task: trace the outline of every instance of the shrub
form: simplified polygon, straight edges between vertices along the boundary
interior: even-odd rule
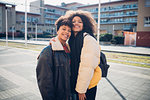
[[[111,41],[112,37],[112,34],[108,33],[104,34],[101,34],[100,37],[100,41],[104,41],[107,42]]]
[[[2,33],[0,33],[0,37],[6,37],[6,34]]]
[[[37,35],[38,38],[51,38],[56,36],[56,35],[55,33],[53,37],[53,34],[48,33],[45,33]]]
[[[111,40],[111,43],[114,44],[124,44],[124,36],[114,36],[114,39]]]
[[[114,39],[110,39],[112,40],[110,41],[112,44],[116,44],[118,42]]]
[[[24,37],[25,36],[22,32],[18,34],[17,37]]]

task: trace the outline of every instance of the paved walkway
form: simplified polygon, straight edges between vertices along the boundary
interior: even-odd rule
[[[6,48],[2,46],[0,46],[0,100],[42,100],[37,86],[36,79],[35,68],[36,70],[36,64],[37,60],[36,59],[39,52],[35,51],[28,50],[15,48],[9,48],[11,47]],[[96,100],[150,100],[150,69],[120,64],[113,63],[109,63],[110,65],[108,77],[106,79],[104,78],[99,82],[97,91]],[[120,52],[126,51],[136,53],[146,54],[150,54],[150,48],[138,47],[134,47],[124,46],[126,47],[118,46],[101,46],[103,51],[104,50],[114,50]],[[28,43],[40,44],[44,45],[48,45],[48,40],[47,42],[37,41],[28,41]],[[17,41],[19,42],[23,42],[24,44],[24,41]]]
[[[0,46],[0,100],[42,100],[37,86],[36,79],[35,71],[36,67],[36,59],[39,52],[37,52],[29,50],[13,48],[7,48]],[[142,68],[133,66],[126,65],[113,63],[109,63],[111,67],[110,66],[108,77],[107,79],[103,78],[98,85],[96,100],[150,100],[150,69],[146,68]]]

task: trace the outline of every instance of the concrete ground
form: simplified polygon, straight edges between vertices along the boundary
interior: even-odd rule
[[[42,100],[37,86],[35,73],[36,65],[37,60],[36,59],[39,53],[39,52],[29,50],[13,48],[8,48],[1,46],[0,47],[0,100]],[[96,100],[150,100],[150,69],[133,66],[126,65],[113,63],[109,63],[110,65],[108,76],[106,79],[104,78],[99,82],[97,91]]]

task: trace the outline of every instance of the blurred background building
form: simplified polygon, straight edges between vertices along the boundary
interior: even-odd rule
[[[137,46],[143,46],[150,47],[150,0],[119,0],[121,1],[116,1],[104,3],[101,3],[100,26],[100,32],[101,34],[106,33],[111,33],[114,35],[126,35],[126,41],[129,41],[125,43],[129,44],[127,43]],[[91,12],[96,22],[98,22],[98,4],[86,5],[80,3],[74,2],[66,4],[67,3],[61,2],[63,3],[59,6],[44,4],[44,0],[36,0],[38,1],[31,2],[30,5],[30,12],[27,13],[27,28],[28,34],[34,35],[37,29],[37,34],[45,34],[43,33],[52,34],[56,34],[56,30],[54,25],[56,20],[61,16],[65,14],[67,10],[83,10]],[[0,2],[0,34],[5,34],[6,30],[6,11],[7,9],[8,21],[8,32],[10,36],[14,30],[15,34],[16,32],[15,36],[20,34],[24,35],[24,30],[25,24],[24,26],[25,20],[25,12],[15,11],[15,5],[6,3]],[[7,5],[11,5],[11,7],[6,7]],[[130,38],[132,40],[130,43]],[[132,36],[129,35],[132,34]]]
[[[138,6],[139,4],[138,11],[138,18],[137,25],[137,29],[136,33],[137,31],[136,45],[139,46],[143,46],[150,47],[150,0],[138,0]]]

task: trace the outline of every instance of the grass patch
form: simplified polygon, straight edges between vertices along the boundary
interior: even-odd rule
[[[40,51],[45,47],[47,46],[41,45],[31,44],[27,44],[27,46],[24,46],[26,45],[22,43],[18,43],[8,42],[8,46],[11,47],[20,48],[24,49],[28,49],[36,51]],[[0,46],[6,46],[6,42],[0,41]]]
[[[150,57],[148,56],[135,55],[131,54],[116,53],[103,52],[105,53],[109,63],[110,62],[111,62],[124,64],[136,66],[145,67],[150,68]]]
[[[108,60],[108,62],[118,63],[123,64],[136,66],[143,67],[150,68],[150,65],[140,64],[136,63],[132,63],[119,61],[112,60]]]

